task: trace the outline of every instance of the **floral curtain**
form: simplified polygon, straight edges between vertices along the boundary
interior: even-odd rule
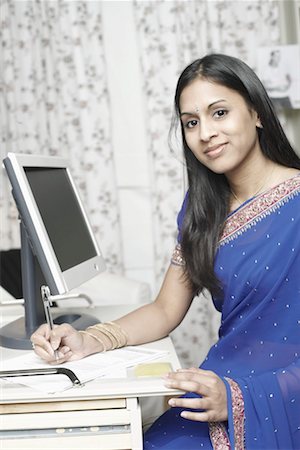
[[[70,160],[73,174],[97,237],[102,244],[102,250],[109,266],[113,266],[118,270],[122,266],[117,197],[114,180],[113,150],[111,144],[111,129],[109,109],[109,98],[107,88],[101,16],[101,2],[70,1],[23,1],[3,0],[1,4],[1,25],[0,32],[2,50],[0,79],[1,93],[1,160],[9,151],[13,152],[64,156]],[[16,212],[10,195],[8,184],[2,171],[0,200],[1,214],[1,248],[18,246],[19,229],[16,225]]]

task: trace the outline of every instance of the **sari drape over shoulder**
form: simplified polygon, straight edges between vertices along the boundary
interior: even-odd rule
[[[216,372],[226,384],[228,401],[228,422],[207,424],[182,419],[179,414],[182,409],[176,408],[167,411],[147,432],[145,438],[145,448],[178,449],[214,448],[220,449],[300,449],[300,175],[297,175],[247,202],[227,217],[215,259],[215,271],[223,286],[223,298],[213,298],[214,305],[222,314],[218,341],[210,350],[205,360],[199,367]],[[185,208],[185,202],[178,218],[179,236]],[[196,396],[190,392],[187,396]],[[177,257],[180,252],[177,246]]]

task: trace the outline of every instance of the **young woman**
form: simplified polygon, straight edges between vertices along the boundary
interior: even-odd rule
[[[184,397],[169,399],[170,409],[154,423],[145,436],[145,449],[256,449],[300,449],[300,160],[287,140],[265,89],[253,71],[240,60],[226,55],[212,54],[195,61],[184,70],[179,79],[175,96],[175,111],[180,122],[189,183],[189,188],[178,218],[178,242],[159,294],[155,301],[111,323],[92,327],[83,332],[78,332],[68,325],[60,325],[51,333],[45,324],[32,335],[36,353],[51,363],[55,362],[54,350],[58,349],[60,362],[81,358],[89,354],[118,346],[138,344],[162,338],[179,325],[196,294],[207,288],[212,294],[214,305],[223,315],[218,339],[199,368],[184,369],[166,376],[166,385],[186,391]]]

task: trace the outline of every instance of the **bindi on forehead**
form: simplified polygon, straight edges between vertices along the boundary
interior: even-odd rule
[[[180,115],[182,115],[181,116],[186,114],[191,115],[195,113],[198,114],[201,110],[201,106],[200,108],[199,104],[195,104],[193,108],[188,107],[187,110],[188,111],[182,111]],[[214,107],[218,105],[219,103],[223,103],[227,101],[224,99],[217,99],[209,104],[205,109],[209,110]]]

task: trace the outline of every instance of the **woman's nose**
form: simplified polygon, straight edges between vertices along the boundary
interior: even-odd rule
[[[211,121],[207,120],[202,120],[199,129],[199,136],[200,140],[207,142],[208,141],[213,137],[217,135],[217,132]]]

